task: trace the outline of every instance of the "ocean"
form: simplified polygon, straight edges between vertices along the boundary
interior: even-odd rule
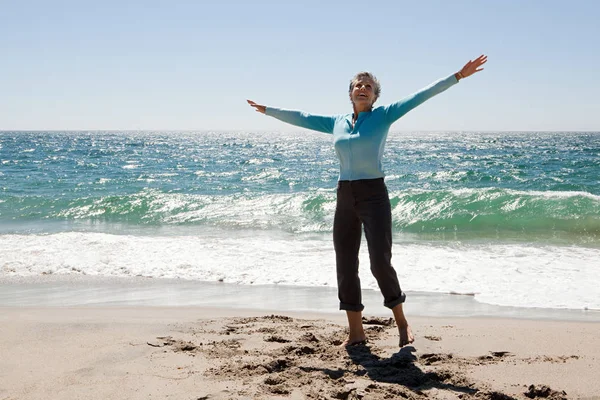
[[[238,285],[275,285],[309,287],[336,287],[332,232],[338,164],[330,135],[310,132],[57,132],[0,132],[0,278],[55,276],[140,277],[228,283]],[[600,310],[600,132],[391,132],[387,141],[384,163],[393,216],[393,262],[409,301],[411,292],[464,294],[483,304],[553,309]],[[370,270],[364,238],[360,256],[362,288],[378,291]]]

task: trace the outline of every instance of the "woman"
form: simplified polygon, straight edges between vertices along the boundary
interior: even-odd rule
[[[358,73],[350,82],[349,93],[354,113],[335,116],[317,116],[298,111],[285,110],[261,105],[249,100],[249,104],[259,112],[296,126],[332,134],[336,152],[340,161],[340,172],[337,190],[337,200],[333,231],[340,309],[346,311],[349,325],[349,334],[342,346],[364,343],[367,339],[362,325],[362,310],[360,281],[358,273],[359,249],[363,225],[367,241],[372,272],[384,297],[384,305],[392,310],[399,332],[401,347],[413,342],[414,338],[404,314],[402,306],[406,296],[401,290],[396,273],[391,264],[392,230],[390,201],[385,183],[381,160],[390,126],[401,117],[430,98],[444,91],[460,81],[482,70],[481,66],[487,61],[487,56],[482,55],[477,59],[470,61],[458,72],[435,82],[422,90],[390,105],[372,108],[380,93],[380,84],[372,74],[365,72]]]

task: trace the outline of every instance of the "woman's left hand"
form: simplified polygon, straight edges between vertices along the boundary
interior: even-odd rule
[[[477,72],[481,71],[485,68],[479,68],[486,63],[487,59],[487,55],[480,55],[477,59],[469,61],[458,73],[461,78],[465,78],[474,74]]]

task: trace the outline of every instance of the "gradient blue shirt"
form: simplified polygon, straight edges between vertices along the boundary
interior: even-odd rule
[[[378,107],[369,112],[360,112],[356,124],[352,125],[353,114],[345,114],[334,116],[327,116],[313,115],[300,111],[288,110],[271,107],[266,108],[266,114],[287,123],[307,129],[333,134],[335,150],[340,162],[340,171],[339,180],[353,180],[381,178],[385,176],[382,166],[382,157],[387,136],[391,125],[408,112],[432,97],[446,90],[458,82],[456,76],[452,75],[435,82],[415,93],[397,102],[384,106]]]

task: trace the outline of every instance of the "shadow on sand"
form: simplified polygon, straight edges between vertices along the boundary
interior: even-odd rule
[[[382,358],[377,355],[372,353],[370,347],[366,344],[346,347],[348,355],[354,364],[362,366],[362,370],[356,371],[357,374],[368,376],[372,381],[389,383],[401,385],[406,387],[417,393],[427,389],[436,388],[442,390],[447,390],[460,393],[475,394],[478,390],[470,386],[467,382],[447,371],[425,372],[415,365],[417,358],[413,353],[416,351],[414,347],[410,346],[405,347],[388,358]]]

